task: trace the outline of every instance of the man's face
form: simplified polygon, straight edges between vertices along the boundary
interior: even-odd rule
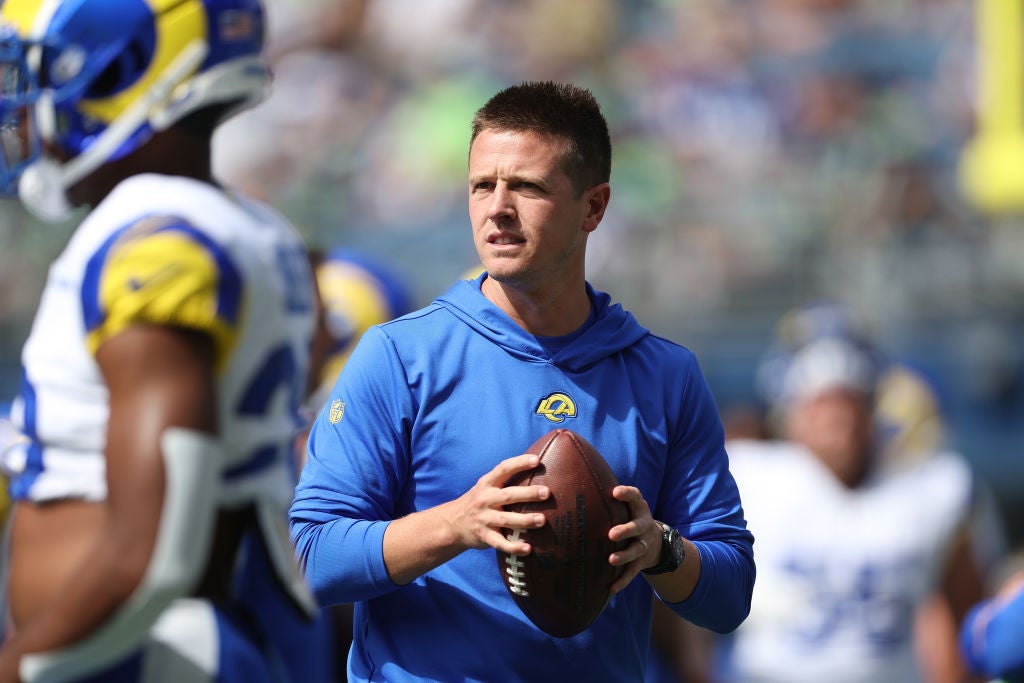
[[[578,198],[562,164],[563,143],[555,138],[529,133],[483,130],[471,146],[469,161],[469,210],[478,256],[491,277],[497,281],[528,289],[537,289],[550,282],[565,281],[576,276],[583,278],[586,237],[599,223],[608,199],[606,184],[585,191]]]
[[[788,430],[791,439],[806,446],[848,486],[856,486],[868,470],[871,454],[872,422],[872,407],[869,398],[860,392],[837,388],[820,392],[814,396],[803,399],[791,408]]]

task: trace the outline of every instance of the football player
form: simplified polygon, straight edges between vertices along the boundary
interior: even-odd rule
[[[294,228],[273,210],[219,184],[211,171],[210,139],[221,121],[262,99],[270,78],[263,59],[264,13],[256,0],[8,0],[0,6],[0,189],[46,220],[67,220],[75,207],[87,208],[83,220],[52,267],[23,356],[22,384],[10,417],[25,439],[3,455],[15,505],[10,540],[8,594],[15,632],[0,651],[0,681],[316,681],[324,678],[311,596],[295,566],[285,515],[296,478],[290,450],[306,380],[315,313],[314,286],[304,245]]]
[[[366,253],[351,248],[335,248],[322,255],[314,255],[313,261],[322,311],[321,333],[314,347],[310,387],[314,390],[308,402],[315,414],[322,407],[338,375],[362,334],[372,326],[392,320],[411,311],[413,307],[413,294],[404,279],[392,268]]]
[[[880,383],[891,369],[877,349],[851,330],[827,325],[782,356],[770,357],[777,371],[772,397],[782,439],[775,441],[734,440],[727,444],[732,470],[744,495],[744,509],[759,540],[758,575],[750,616],[732,637],[723,679],[737,681],[923,681],[925,669],[936,680],[961,680],[964,669],[955,652],[955,622],[939,640],[948,647],[931,662],[922,662],[915,652],[915,625],[919,609],[935,595],[942,595],[956,621],[983,592],[982,576],[969,540],[976,489],[970,470],[960,455],[939,449],[924,457],[916,455],[894,464],[891,441],[905,439],[904,430],[887,428],[877,402]]]

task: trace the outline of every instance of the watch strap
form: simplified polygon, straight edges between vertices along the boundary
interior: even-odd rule
[[[660,560],[658,564],[641,571],[648,575],[654,575],[673,572],[680,566],[684,558],[685,550],[681,535],[676,529],[662,522],[655,520],[662,529],[662,540]]]

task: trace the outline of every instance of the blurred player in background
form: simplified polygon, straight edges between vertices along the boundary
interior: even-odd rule
[[[770,353],[764,370],[775,378],[770,393],[780,441],[731,440],[727,445],[733,471],[744,495],[744,508],[759,542],[759,577],[749,618],[730,639],[718,680],[798,682],[823,680],[860,682],[961,681],[965,672],[955,649],[955,627],[983,592],[982,573],[970,535],[973,527],[975,483],[962,457],[944,450],[933,432],[908,429],[914,421],[888,422],[894,408],[876,400],[890,368],[878,350],[848,324],[850,317],[838,309],[811,309],[799,312],[816,329],[782,354]],[[914,649],[918,611],[935,595],[942,595],[953,619],[928,623],[935,640],[926,662]]]
[[[947,451],[948,435],[937,392],[922,373],[909,365],[881,357],[869,340],[870,335],[863,321],[857,319],[850,308],[834,301],[825,300],[813,304],[794,308],[782,317],[777,325],[774,343],[767,353],[759,374],[761,393],[771,406],[784,406],[781,396],[784,374],[794,354],[813,340],[825,337],[843,337],[852,339],[875,356],[880,369],[874,393],[874,416],[880,432],[877,458],[885,469],[894,470],[912,467],[933,456]],[[918,657],[930,680],[945,680],[947,673],[960,668],[955,639],[957,618],[951,613],[949,601],[937,594],[929,597],[918,607],[913,630]],[[985,482],[975,481],[969,537],[982,575],[988,577],[1006,555],[1006,534],[994,495]],[[777,414],[768,429],[784,437],[784,416]]]
[[[321,326],[314,344],[310,383],[311,394],[307,401],[313,411],[312,418],[320,410],[341,370],[361,337],[371,326],[392,320],[411,311],[413,307],[413,292],[397,271],[377,258],[354,249],[336,248],[324,254],[314,254],[312,258],[321,307]]]
[[[605,119],[589,91],[552,83],[527,83],[498,92],[474,116],[470,146],[468,195],[474,242],[486,271],[474,280],[462,280],[427,307],[369,331],[360,340],[311,431],[308,460],[291,510],[292,528],[312,585],[325,604],[355,602],[355,638],[349,658],[349,680],[556,680],[609,681],[640,680],[645,666],[654,591],[681,616],[718,631],[730,631],[745,617],[754,576],[752,543],[724,454],[722,426],[698,364],[690,351],[650,334],[627,312],[585,282],[586,241],[601,222],[610,197],[611,148]],[[502,487],[512,474],[537,467],[538,457],[521,451],[558,425],[577,431],[604,455],[622,484],[611,495],[630,506],[632,520],[609,531],[612,540],[629,542],[608,561],[624,568],[608,607],[587,630],[570,638],[552,638],[530,623],[505,589],[493,549],[523,555],[531,550],[503,530],[539,527],[544,517],[507,511],[505,505],[547,498],[544,486]]]
[[[257,0],[185,0],[173,3],[132,0],[7,0],[0,8],[0,137],[0,188],[46,220],[65,220],[78,205],[90,210],[53,266],[23,356],[22,384],[11,415],[25,442],[3,454],[15,503],[10,540],[9,600],[15,632],[0,651],[0,680],[179,681],[325,681],[326,657],[313,621],[315,606],[295,564],[285,517],[295,480],[291,448],[305,385],[315,316],[314,285],[305,248],[293,227],[267,207],[219,185],[210,166],[210,138],[221,121],[262,99],[270,78],[260,54],[264,32],[264,14]]]

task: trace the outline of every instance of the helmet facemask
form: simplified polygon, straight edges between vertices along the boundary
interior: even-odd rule
[[[0,195],[11,197],[16,196],[18,179],[25,168],[37,159],[41,150],[40,137],[34,114],[34,105],[40,93],[35,75],[28,66],[24,44],[9,32],[0,30]]]
[[[12,196],[16,190],[26,207],[46,221],[59,221],[71,214],[65,191],[103,166],[138,149],[157,132],[206,107],[231,103],[225,117],[261,100],[266,93],[270,73],[260,56],[263,34],[262,7],[252,0],[183,0],[154,15],[142,0],[106,0],[63,0],[40,40],[30,40],[7,29],[0,50],[5,88],[0,103],[0,133],[4,152],[0,174],[0,192]],[[249,33],[224,34],[225,17],[243,17]],[[111,25],[97,38],[96,24]],[[92,23],[92,33],[78,27]]]

